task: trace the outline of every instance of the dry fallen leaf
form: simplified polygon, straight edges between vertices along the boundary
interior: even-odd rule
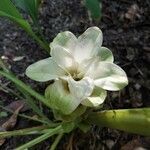
[[[17,121],[17,116],[19,112],[23,107],[23,105],[19,106],[21,107],[18,107],[14,113],[6,122],[2,124],[2,128],[6,129],[4,130],[9,130],[13,128],[15,125]]]
[[[23,107],[20,111],[20,112],[24,112],[28,110],[29,110],[29,108],[25,103],[24,101],[18,100],[16,101],[15,101],[6,106],[5,108],[7,108],[7,109],[12,111],[15,112],[17,108],[19,108],[22,104],[23,106]]]
[[[16,109],[11,117],[5,122],[4,122],[0,128],[0,132],[6,131],[11,129],[14,128],[15,124],[16,126],[17,118],[18,114],[21,109],[23,108],[24,104],[21,105]],[[1,138],[0,141],[0,146],[3,145],[6,139],[5,138]]]

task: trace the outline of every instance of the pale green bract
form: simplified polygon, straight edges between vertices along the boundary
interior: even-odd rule
[[[107,48],[101,46],[103,38],[101,30],[97,27],[89,27],[83,34],[77,38],[74,34],[68,31],[63,32],[58,34],[50,45],[51,51],[51,57],[37,62],[29,66],[26,70],[26,75],[32,79],[38,81],[43,82],[51,80],[55,80],[55,82],[48,87],[45,94],[48,99],[50,104],[52,108],[60,111],[65,114],[69,114],[73,112],[80,104],[90,107],[96,107],[103,103],[107,95],[106,90],[113,91],[117,91],[123,88],[128,84],[128,80],[126,74],[120,67],[113,63],[114,59],[112,52]]]

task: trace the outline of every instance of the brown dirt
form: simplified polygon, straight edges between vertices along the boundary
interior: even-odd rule
[[[120,92],[110,92],[105,104],[105,108],[109,109],[114,108],[131,108],[150,107],[150,31],[150,1],[148,0],[143,1],[137,0],[133,0],[129,1],[125,0],[103,0],[103,5],[102,18],[101,22],[90,21],[86,8],[81,0],[70,0],[72,1],[64,0],[44,0],[42,7],[40,10],[40,23],[43,29],[43,32],[48,41],[51,41],[60,31],[69,30],[78,35],[90,26],[96,25],[102,29],[104,37],[103,45],[111,49],[115,57],[115,62],[125,70],[129,79],[129,85]],[[0,21],[0,55],[6,56],[9,58],[8,63],[15,74],[38,91],[43,92],[45,87],[45,85],[33,81],[24,76],[24,71],[28,65],[40,59],[48,57],[48,55],[44,52],[41,49],[31,38],[26,35],[26,33],[5,19],[1,18]],[[73,136],[73,149],[87,149],[91,150],[112,149],[112,150],[121,149],[127,142],[138,140],[141,146],[150,149],[150,139],[140,136],[106,128],[101,129],[97,127],[93,127],[89,133],[84,134],[77,130]],[[6,141],[6,143],[0,148],[3,150],[11,150],[19,145],[28,141],[34,137],[29,136],[12,138]],[[13,95],[0,91],[0,101],[5,105],[17,99]],[[59,150],[66,149],[66,148],[71,137],[72,134],[65,136],[59,145]],[[16,129],[30,126],[31,122],[20,118],[16,127]],[[48,140],[32,148],[38,150],[49,149],[50,140]],[[12,59],[17,56],[25,56],[21,61],[15,62]],[[3,83],[8,83],[10,87],[14,86],[3,78]],[[127,144],[126,149],[129,149]]]

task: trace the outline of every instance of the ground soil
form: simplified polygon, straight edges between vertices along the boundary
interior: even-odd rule
[[[150,1],[148,0],[143,1],[139,0],[103,0],[102,6],[102,17],[100,22],[91,20],[84,5],[83,1],[79,0],[43,0],[42,6],[40,9],[40,15],[39,19],[42,27],[43,33],[49,42],[61,31],[69,30],[78,35],[85,31],[88,27],[96,25],[102,29],[104,37],[103,45],[111,49],[115,57],[115,62],[125,70],[129,79],[129,85],[120,92],[114,92],[109,94],[104,107],[108,109],[131,108],[150,107],[150,16]],[[27,83],[28,83],[39,92],[43,93],[45,85],[33,81],[27,78],[24,74],[26,67],[30,64],[40,59],[48,57],[48,55],[22,30],[7,20],[0,18],[0,55],[10,58],[7,61],[12,71],[20,78]],[[60,143],[58,149],[62,150],[67,148],[68,142],[73,138],[72,144],[74,149],[88,150],[127,149],[135,149],[138,147],[142,147],[146,149],[150,149],[150,139],[140,136],[106,128],[101,129],[97,127],[93,127],[88,133],[84,134],[78,130],[74,134],[70,134],[64,137]],[[24,137],[20,137],[8,139],[0,149],[5,150],[9,150],[13,149],[21,144],[27,142],[34,137],[29,136]],[[0,90],[0,100],[5,105],[6,105],[17,99],[12,95]],[[18,122],[15,129],[26,127],[34,124],[30,121],[19,118]],[[44,150],[49,149],[50,140],[47,140],[31,149]],[[13,61],[13,59],[18,56],[25,56],[21,61]],[[8,83],[11,88],[13,85],[1,78],[2,83]]]

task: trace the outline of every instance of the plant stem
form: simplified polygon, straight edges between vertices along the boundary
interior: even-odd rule
[[[58,135],[55,140],[51,146],[50,150],[55,150],[59,142],[63,136],[65,134],[62,133]]]
[[[113,110],[97,112],[90,113],[86,121],[87,123],[91,124],[95,124],[100,126],[101,127],[108,127],[110,128],[122,130],[126,132],[135,133],[142,135],[150,136],[150,108],[141,108],[137,109],[131,109]]]
[[[0,89],[2,86],[2,90],[6,90],[6,92],[8,92],[14,95],[15,96],[16,96],[21,100],[25,101],[30,108],[42,118],[48,122],[49,122],[49,119],[44,115],[42,111],[40,111],[40,110],[34,102],[34,101],[28,94],[23,91],[22,92],[20,87],[19,89],[21,92],[22,93],[23,93],[26,98],[25,98],[21,96],[11,89],[6,86],[3,86],[0,82],[0,87],[1,85]]]
[[[37,22],[33,25],[36,26],[37,29],[41,39],[42,39],[42,41],[48,45],[49,45],[46,40],[44,36],[41,28],[39,24],[39,22]],[[50,47],[49,48],[50,50]]]
[[[9,94],[11,94],[17,97],[21,100],[24,100],[24,97],[21,96],[17,93],[8,87],[3,85],[4,84],[0,83],[1,89],[5,92]]]
[[[44,42],[33,32],[29,33],[39,44],[41,47],[49,53],[50,53],[50,49],[48,44]]]
[[[30,95],[28,93],[24,92],[24,96],[26,97],[25,101],[29,107],[31,107],[32,110],[37,114],[44,120],[47,122],[52,122],[48,119],[50,118],[46,118],[48,117],[44,115],[44,114],[40,109],[34,102],[34,101]],[[22,92],[23,94],[23,91]]]
[[[30,87],[25,84],[25,83],[18,79],[14,76],[3,71],[0,71],[0,75],[1,75],[7,78],[13,82],[18,86],[20,87],[28,93],[39,100],[40,101],[44,103],[47,107],[51,107],[50,106],[47,100],[41,95],[35,91]]]
[[[34,101],[30,95],[26,92],[25,91],[21,86],[16,85],[17,89],[24,95],[25,99],[23,98],[33,111],[38,114],[41,118],[44,118],[42,119],[48,121],[46,122],[50,122],[50,121],[38,107],[34,102]],[[10,70],[9,72],[9,70],[5,65],[1,59],[0,60],[0,65],[1,63],[3,67],[2,67],[4,71],[4,73],[8,74],[10,77],[13,77],[17,79],[13,74]],[[9,89],[9,90],[12,94],[16,95],[16,94],[13,90]],[[20,95],[17,94],[17,98],[18,97],[22,99]],[[18,81],[20,81],[19,79]]]
[[[44,128],[45,129],[49,128],[49,126],[38,126],[40,127],[35,127],[23,129],[11,131],[8,131],[0,132],[0,138],[4,138],[12,136],[29,135],[32,134],[41,134],[40,130],[41,132]]]
[[[51,129],[45,134],[44,134],[33,140],[15,149],[16,150],[24,150],[29,148],[40,142],[43,142],[41,141],[45,140],[50,137],[54,135],[54,134],[58,134],[58,133],[62,132],[62,127],[60,126],[57,127],[53,129]]]

